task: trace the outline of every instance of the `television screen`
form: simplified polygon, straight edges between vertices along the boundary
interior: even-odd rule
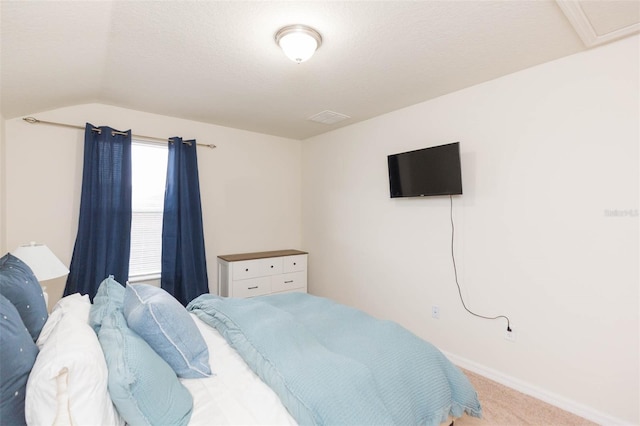
[[[431,147],[418,150],[395,154],[388,156],[389,181],[391,198],[402,197],[413,197],[462,194],[462,187],[459,142]]]

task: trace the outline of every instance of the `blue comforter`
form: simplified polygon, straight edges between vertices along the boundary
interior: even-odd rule
[[[223,298],[207,294],[194,299],[187,308],[201,319],[217,329],[240,354],[256,374],[278,394],[282,402],[299,424],[330,425],[438,425],[450,415],[458,417],[465,413],[480,418],[481,408],[475,391],[464,374],[434,347],[395,323],[376,319],[358,310],[318,297],[302,293],[288,293],[248,299]],[[212,354],[212,367],[215,371],[215,354]]]

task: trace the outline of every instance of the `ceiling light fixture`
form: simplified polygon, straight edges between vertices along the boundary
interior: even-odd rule
[[[322,43],[322,38],[319,32],[312,28],[304,25],[292,25],[281,28],[275,35],[275,40],[287,57],[296,62],[300,63],[305,61],[312,57],[315,52]]]

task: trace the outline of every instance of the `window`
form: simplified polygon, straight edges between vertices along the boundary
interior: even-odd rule
[[[129,281],[139,281],[159,278],[161,271],[162,224],[167,165],[168,150],[166,145],[147,143],[139,141],[132,141],[132,208],[131,249],[129,267]]]

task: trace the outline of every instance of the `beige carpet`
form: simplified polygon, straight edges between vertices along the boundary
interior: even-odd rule
[[[490,380],[467,370],[463,370],[477,391],[484,415],[482,419],[465,416],[455,421],[455,426],[499,425],[510,426],[526,425],[539,426],[587,426],[596,425],[594,423],[529,396]]]

